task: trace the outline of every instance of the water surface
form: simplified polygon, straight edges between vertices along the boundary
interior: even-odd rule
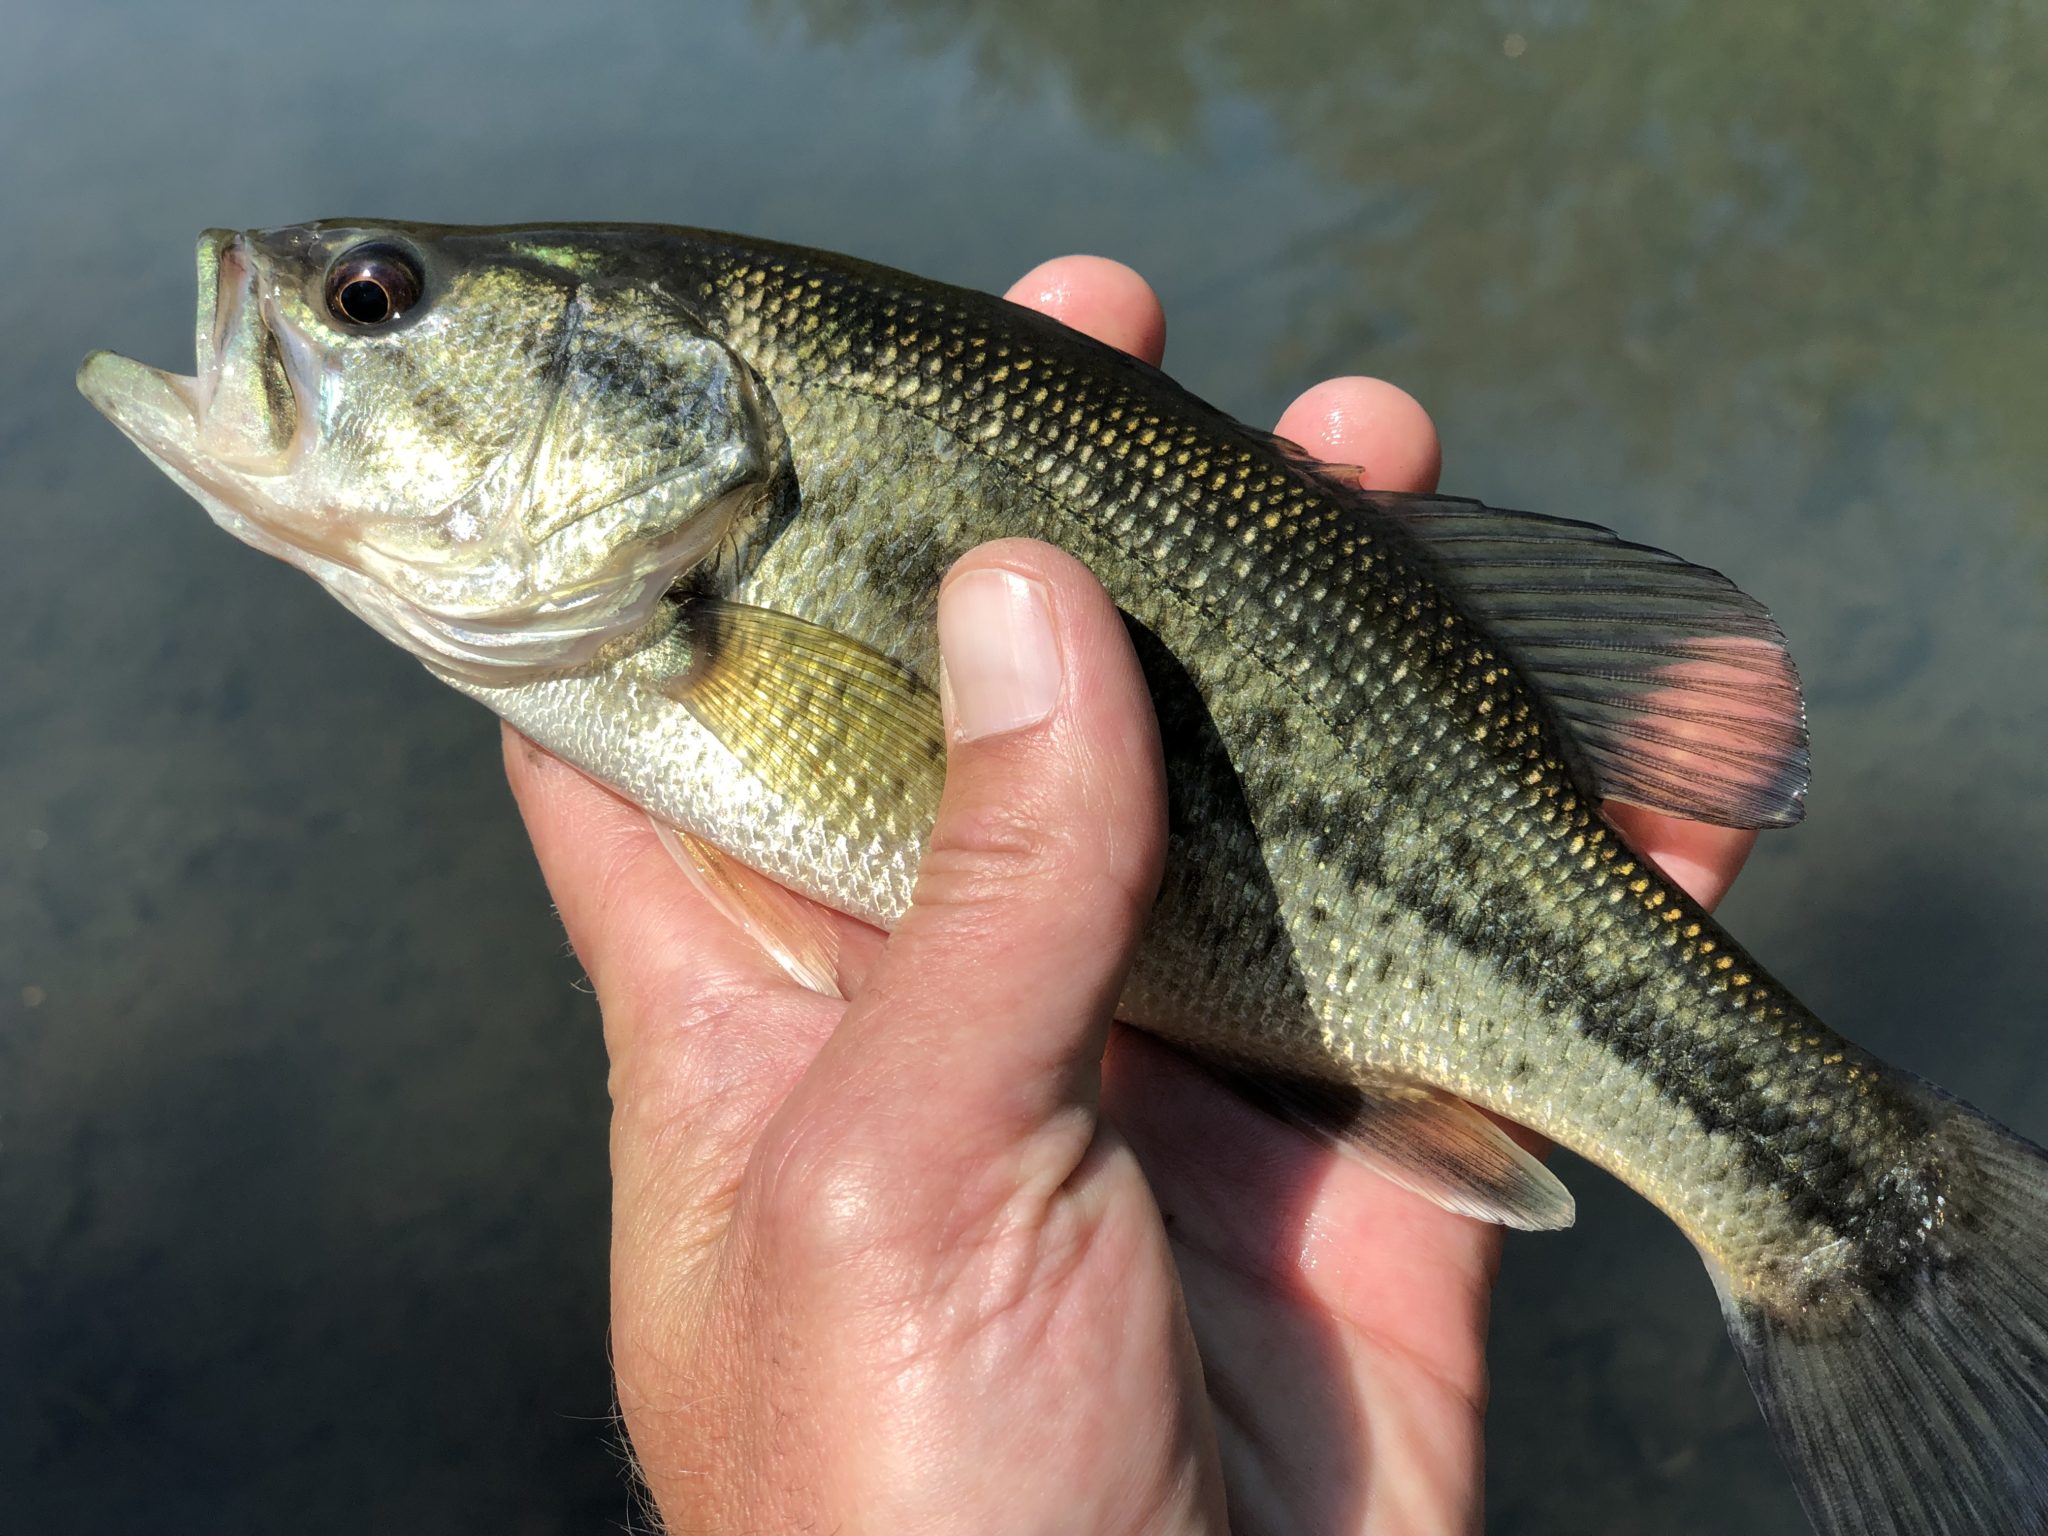
[[[492,724],[292,573],[229,541],[74,396],[70,371],[94,345],[180,365],[190,350],[195,232],[349,213],[446,220],[637,218],[713,224],[850,250],[953,280],[997,287],[1046,254],[1095,248],[1150,273],[1171,313],[1170,367],[1202,394],[1259,421],[1323,373],[1381,371],[1417,391],[1442,424],[1450,489],[1606,522],[1726,569],[1778,610],[1809,684],[1817,776],[1806,826],[1769,839],[1726,910],[1737,933],[1828,1019],[2038,1138],[2048,1135],[2048,971],[2039,965],[2048,871],[2048,287],[2048,8],[1903,0],[1862,8],[1624,0],[1244,6],[1221,0],[771,0],[676,7],[360,3],[297,21],[247,0],[196,8],[16,0],[0,70],[0,519],[0,1475],[0,1528],[46,1531],[598,1531],[628,1522],[604,1361],[605,1101],[597,1029],[500,783]],[[1642,1202],[1576,1164],[1580,1230],[1513,1241],[1495,1330],[1490,1523],[1517,1536],[1794,1530],[1797,1515],[1691,1252]]]

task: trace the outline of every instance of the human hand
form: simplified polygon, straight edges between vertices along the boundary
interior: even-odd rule
[[[702,900],[631,807],[508,732],[507,769],[565,923],[603,1003],[614,1107],[613,1349],[622,1411],[653,1496],[672,1529],[1222,1530],[1239,1531],[1459,1531],[1479,1521],[1484,1324],[1500,1233],[1437,1208],[1266,1119],[1160,1044],[1107,1025],[1158,871],[1163,832],[1156,731],[1121,623],[1085,571],[1046,547],[1009,541],[975,551],[949,577],[940,610],[957,723],[1022,719],[1051,697],[1045,718],[951,744],[945,799],[912,910],[890,939],[839,919],[851,1004],[803,992]],[[1427,489],[1436,477],[1436,436],[1419,407],[1387,384],[1348,378],[1311,389],[1282,416],[1281,434],[1389,489]],[[1010,295],[1156,363],[1165,329],[1156,299],[1126,268],[1075,257],[1037,268]],[[1628,836],[1703,900],[1717,898],[1747,850],[1747,837],[1617,809]],[[1055,670],[1002,684],[972,639],[1014,577],[1052,627]]]

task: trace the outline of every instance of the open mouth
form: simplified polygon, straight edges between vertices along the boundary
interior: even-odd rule
[[[78,386],[87,399],[174,477],[225,496],[223,478],[266,477],[289,472],[300,412],[284,350],[264,316],[258,264],[240,238],[224,231],[207,231],[197,252],[199,302],[195,336],[196,374],[178,375],[108,352],[92,353],[78,371]]]

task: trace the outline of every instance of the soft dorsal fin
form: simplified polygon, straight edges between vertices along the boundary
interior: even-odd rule
[[[1547,701],[1600,795],[1703,821],[1738,827],[1790,826],[1802,817],[1810,763],[1802,691],[1782,633],[1766,609],[1718,573],[1652,547],[1625,542],[1607,528],[1445,497],[1351,490],[1408,534],[1462,609],[1479,623]]]
[[[1539,1161],[1478,1110],[1454,1096],[1407,1080],[1348,1085],[1211,1066],[1218,1077],[1251,1103],[1403,1187],[1450,1211],[1521,1230],[1558,1230],[1573,1225],[1576,1204],[1569,1190]]]

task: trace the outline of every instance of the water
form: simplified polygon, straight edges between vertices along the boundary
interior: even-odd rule
[[[2048,289],[2038,277],[2048,238],[2048,7],[1907,0],[1867,8],[1586,0],[1358,6],[1214,0],[769,0],[762,4],[320,8],[299,21],[245,0],[197,8],[15,0],[0,68],[0,519],[0,1526],[27,1531],[601,1530],[628,1520],[604,1363],[605,1099],[596,1028],[500,783],[490,722],[295,576],[225,538],[72,394],[70,371],[93,345],[172,363],[189,356],[196,230],[348,212],[456,220],[647,218],[709,223],[851,250],[954,280],[997,287],[1045,254],[1096,248],[1145,269],[1168,302],[1171,367],[1201,393],[1261,421],[1321,373],[1371,369],[1407,382],[1439,417],[1452,489],[1603,521],[1726,568],[1778,610],[1809,682],[1818,774],[1806,826],[1768,840],[1727,908],[1733,927],[1826,1018],[2038,1137],[2048,1132],[2048,972],[2039,963],[2048,875]],[[1693,1256],[1649,1208],[1587,1168],[1566,1166],[1583,1212],[1575,1235],[1513,1241],[1497,1318],[1489,1493],[1493,1528],[1518,1535],[1793,1530],[1797,1519]]]

